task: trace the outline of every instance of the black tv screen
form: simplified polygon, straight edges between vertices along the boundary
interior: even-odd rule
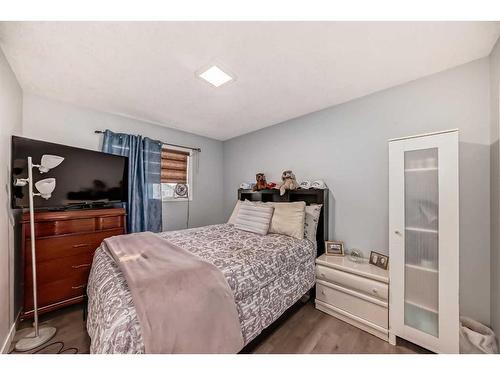
[[[52,177],[56,179],[56,187],[50,199],[46,200],[40,197],[34,197],[34,205],[36,209],[43,208],[78,208],[106,206],[127,201],[127,179],[128,169],[127,158],[110,154],[20,137],[12,136],[12,172],[13,182],[18,178],[24,178],[28,177],[27,162],[27,157],[31,156],[34,164],[39,164],[43,155],[48,154],[64,157],[64,161],[59,165],[45,173],[41,174],[37,168],[33,168],[33,177],[34,183],[42,179]],[[29,208],[28,186],[21,187],[12,185],[12,208]]]

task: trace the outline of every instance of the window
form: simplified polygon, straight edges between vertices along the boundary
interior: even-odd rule
[[[162,150],[161,159],[161,172],[162,194],[162,200],[167,201],[184,201],[188,199],[186,196],[181,196],[176,193],[175,189],[178,184],[185,184],[188,188],[187,196],[192,200],[192,194],[191,190],[192,184],[192,178],[191,174],[192,168],[191,162],[192,160],[191,153],[181,149],[170,146],[164,146]]]

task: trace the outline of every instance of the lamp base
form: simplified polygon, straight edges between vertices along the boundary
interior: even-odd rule
[[[35,337],[35,332],[34,330],[18,341],[15,346],[15,350],[18,351],[23,352],[32,350],[47,342],[52,338],[53,338],[56,333],[56,328],[52,327],[48,327],[44,326],[39,328],[39,335]]]

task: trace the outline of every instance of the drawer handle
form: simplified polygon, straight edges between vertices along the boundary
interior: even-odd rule
[[[324,273],[320,273],[321,278],[322,277],[325,277],[325,274]]]
[[[325,295],[325,291],[323,290],[321,290],[321,294],[324,295]]]
[[[86,285],[87,284],[82,284],[78,286],[73,286],[70,288],[75,289],[81,289],[85,287]]]
[[[92,265],[90,264],[81,264],[79,265],[72,265],[71,267],[74,269],[82,268],[83,267],[88,267]]]
[[[373,287],[372,291],[374,294],[378,294],[378,290],[374,288]]]
[[[83,243],[81,244],[76,244],[71,247],[76,248],[84,247],[89,246],[91,245],[87,243]]]

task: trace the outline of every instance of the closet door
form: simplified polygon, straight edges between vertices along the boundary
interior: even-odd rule
[[[389,226],[390,250],[390,329],[391,333],[436,352],[451,353],[458,353],[459,323],[459,265],[458,154],[458,131],[453,131],[431,135],[397,140],[389,142],[389,166],[390,182],[389,186],[390,214]]]

